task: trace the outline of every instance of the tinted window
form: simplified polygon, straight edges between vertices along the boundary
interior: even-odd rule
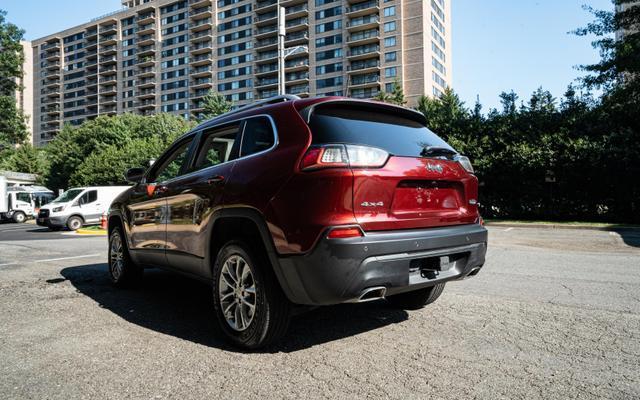
[[[449,145],[423,125],[416,121],[391,113],[387,110],[366,108],[342,104],[332,104],[316,108],[313,112],[310,122],[314,144],[338,143],[361,144],[381,148],[393,155],[402,156],[420,157],[424,152],[425,147],[443,147],[451,149]]]
[[[267,118],[262,117],[260,118],[253,118],[246,121],[242,141],[241,156],[246,156],[270,149],[275,144],[275,139],[271,123]]]
[[[156,177],[155,182],[163,182],[177,177],[180,173],[182,167],[186,160],[188,154],[189,146],[193,140],[189,139],[178,146],[156,171],[155,174]]]
[[[205,132],[202,138],[200,147],[193,170],[198,170],[236,159],[238,157],[239,139],[239,123],[234,125],[221,128],[215,128]]]

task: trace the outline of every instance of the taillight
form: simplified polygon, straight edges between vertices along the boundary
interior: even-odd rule
[[[363,236],[362,230],[358,227],[352,227],[341,227],[332,229],[328,234],[326,238],[333,239],[342,239],[346,238],[359,237]]]
[[[460,155],[455,156],[455,161],[456,161],[468,172],[472,174],[474,174],[474,170],[472,165],[468,157]]]
[[[386,162],[389,156],[387,152],[381,149],[373,147],[357,145],[329,144],[310,148],[304,156],[301,163],[301,170],[312,170],[326,168],[346,167],[369,168],[378,168],[383,166]]]

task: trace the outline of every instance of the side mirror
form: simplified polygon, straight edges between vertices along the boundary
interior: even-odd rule
[[[126,171],[125,175],[125,179],[130,182],[137,183],[141,183],[143,180],[145,172],[145,168],[131,168]]]

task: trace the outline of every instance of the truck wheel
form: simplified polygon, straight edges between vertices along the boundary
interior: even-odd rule
[[[404,309],[412,310],[416,310],[421,308],[436,301],[442,293],[446,283],[441,283],[434,286],[387,297],[387,301],[393,306]]]
[[[83,219],[77,216],[73,216],[68,219],[67,224],[66,224],[69,230],[74,231],[75,231],[81,228],[83,224]]]
[[[12,218],[15,223],[21,223],[25,222],[26,218],[26,216],[23,212],[19,211],[18,211],[13,214]]]
[[[246,244],[242,242],[229,242],[219,251],[214,267],[214,277],[213,292],[215,312],[221,329],[233,344],[245,349],[256,349],[272,343],[280,338],[285,334],[289,324],[291,312],[291,305],[281,289],[265,254],[261,257]]]
[[[116,226],[109,234],[108,261],[110,281],[116,286],[123,287],[132,286],[140,282],[143,276],[143,268],[135,264],[130,257],[127,246],[120,227]]]

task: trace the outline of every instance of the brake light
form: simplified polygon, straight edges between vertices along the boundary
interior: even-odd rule
[[[362,237],[363,235],[362,230],[358,227],[345,227],[343,228],[335,228],[328,233],[327,238],[332,239],[339,239],[357,237]]]
[[[373,147],[356,145],[330,144],[317,147],[310,148],[304,156],[301,163],[301,170],[310,170],[326,168],[352,167],[363,168],[378,168],[383,166],[386,162],[389,156],[387,152],[381,149]]]
[[[458,154],[455,158],[455,162],[456,161],[468,172],[472,174],[474,174],[474,169],[468,157],[459,155]]]

